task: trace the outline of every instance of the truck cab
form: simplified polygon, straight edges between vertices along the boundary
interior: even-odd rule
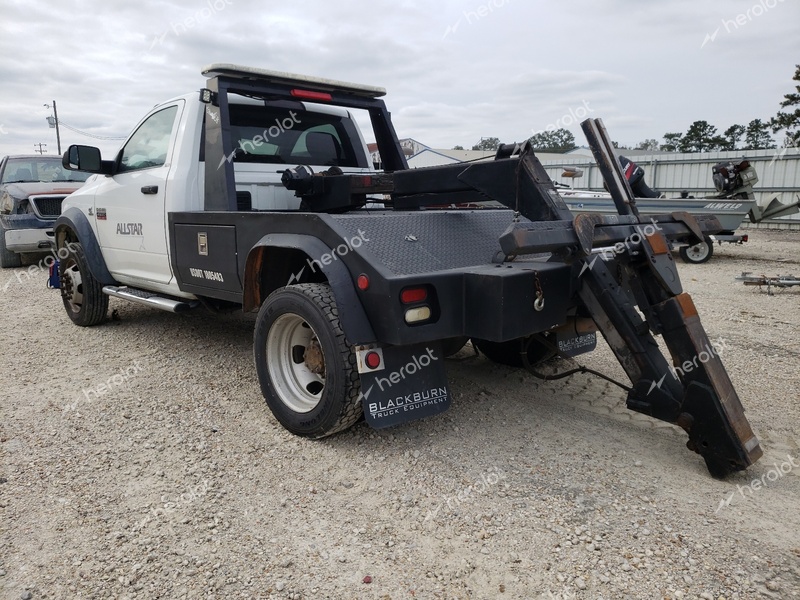
[[[204,139],[208,114],[196,93],[174,98],[155,107],[139,122],[112,161],[102,161],[103,173],[64,202],[64,211],[78,211],[87,218],[111,277],[118,283],[190,300],[194,295],[181,290],[172,271],[166,215],[171,212],[204,210],[206,172],[233,167],[236,209],[243,212],[288,211],[300,210],[301,200],[281,184],[281,173],[288,166],[303,165],[321,171],[335,166],[350,174],[370,171],[370,161],[365,142],[351,112],[342,108],[300,101],[267,103],[242,96],[231,96],[229,134],[232,150],[218,160],[206,161]],[[87,147],[72,149],[73,158],[100,153]]]

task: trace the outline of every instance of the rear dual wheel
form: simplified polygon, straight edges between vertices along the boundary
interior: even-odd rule
[[[272,413],[285,428],[294,434],[314,438],[321,438],[349,428],[358,420],[362,413],[359,375],[357,370],[355,353],[346,340],[340,323],[336,303],[329,285],[313,283],[288,286],[272,293],[263,304],[258,314],[254,336],[254,354],[257,372],[262,393]]]

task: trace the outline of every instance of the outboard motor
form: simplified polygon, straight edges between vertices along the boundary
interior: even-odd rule
[[[721,194],[731,195],[739,189],[747,185],[753,186],[758,180],[755,170],[747,160],[743,160],[738,163],[729,162],[721,162],[712,167],[712,177],[716,190]]]
[[[620,155],[618,159],[621,165],[623,171],[635,196],[641,198],[659,198],[660,194],[648,187],[644,179],[645,172],[642,168],[625,156]]]

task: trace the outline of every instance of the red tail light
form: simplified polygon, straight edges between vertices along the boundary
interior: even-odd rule
[[[365,363],[368,368],[374,370],[378,368],[381,364],[381,359],[380,355],[376,352],[368,352],[365,357]]]
[[[411,288],[406,288],[401,291],[400,297],[402,304],[411,304],[424,301],[427,299],[428,293],[426,287],[415,287]]]
[[[318,101],[332,101],[332,96],[330,93],[313,91],[309,90],[293,89],[290,94],[294,97],[302,99]]]

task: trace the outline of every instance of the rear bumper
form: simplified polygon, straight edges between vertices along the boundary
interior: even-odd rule
[[[380,343],[395,345],[405,345],[458,337],[476,338],[496,342],[502,342],[549,330],[566,323],[568,311],[575,307],[574,288],[575,278],[569,265],[555,262],[516,261],[502,264],[493,264],[449,271],[392,278],[383,285],[358,294]],[[431,291],[428,298],[418,303],[403,305],[400,299],[402,289],[429,286]],[[419,324],[409,324],[404,318],[408,311],[430,306],[432,319]],[[541,292],[541,300],[537,303],[537,292]]]
[[[18,253],[39,252],[46,251],[52,248],[54,243],[53,221],[41,219],[34,215],[28,214],[21,215],[0,215],[0,224],[2,224],[2,233],[5,237],[6,248],[10,251]]]

